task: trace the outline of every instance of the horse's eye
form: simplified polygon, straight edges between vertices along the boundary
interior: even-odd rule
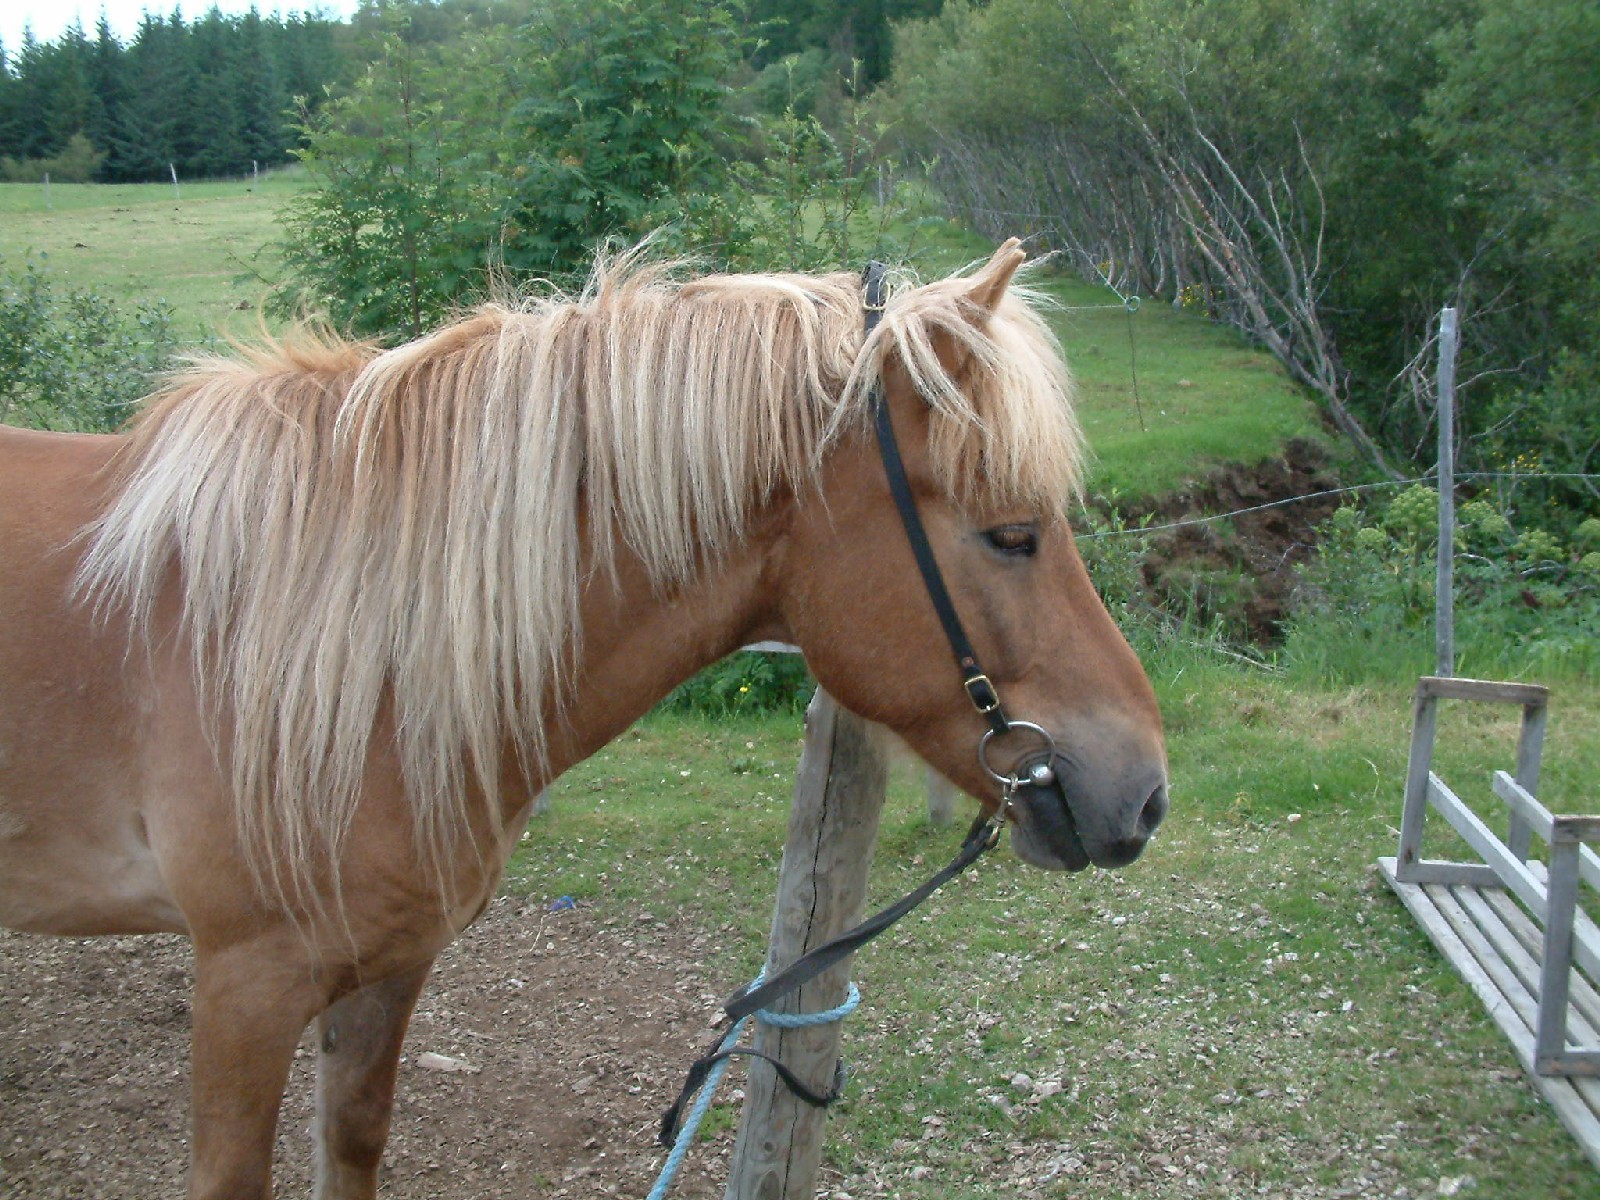
[[[982,536],[991,548],[1004,555],[1018,557],[1031,557],[1037,553],[1039,543],[1037,527],[1030,524],[1013,524],[995,527],[984,531]]]

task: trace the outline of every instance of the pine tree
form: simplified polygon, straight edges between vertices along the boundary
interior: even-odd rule
[[[125,145],[123,126],[126,102],[125,73],[125,51],[112,32],[103,12],[97,25],[94,53],[89,72],[92,101],[86,133],[97,148],[107,155],[101,167],[100,180],[107,181],[128,178],[126,171],[118,156],[118,148]]]
[[[246,169],[252,161],[264,165],[284,161],[287,154],[283,116],[288,104],[278,80],[278,70],[271,54],[268,33],[256,9],[252,8],[236,27],[231,72],[233,87],[233,103],[237,118],[239,169]]]

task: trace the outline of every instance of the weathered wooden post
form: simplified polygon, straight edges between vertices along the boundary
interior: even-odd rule
[[[1459,338],[1456,309],[1446,306],[1440,314],[1438,380],[1437,385],[1439,523],[1436,578],[1436,677],[1453,677],[1455,662],[1453,594],[1453,570],[1455,507],[1454,486],[1454,420],[1456,359]]]
[[[943,826],[951,823],[955,818],[958,805],[958,789],[930,765],[925,770],[928,816],[930,823],[936,826]]]
[[[853,925],[861,916],[866,899],[867,879],[886,789],[887,766],[869,724],[842,709],[819,688],[808,710],[806,732],[782,863],[768,958],[768,975]],[[769,1064],[752,1059],[745,1087],[746,1098],[730,1167],[727,1200],[814,1200],[827,1114],[792,1097]],[[796,1029],[778,1029],[758,1022],[754,1047],[777,1058],[819,1091],[826,1091],[834,1077],[841,1035],[839,1023]],[[775,1005],[776,1012],[818,1012],[838,1006],[846,996],[851,959],[847,958]]]

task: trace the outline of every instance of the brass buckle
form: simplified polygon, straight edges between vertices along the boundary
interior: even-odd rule
[[[981,672],[964,679],[964,686],[977,712],[981,715],[986,715],[999,709],[1001,705],[997,690],[987,675]],[[979,688],[984,689],[984,699],[980,699]]]

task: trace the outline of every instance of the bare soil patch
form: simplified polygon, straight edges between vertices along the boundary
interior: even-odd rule
[[[706,1041],[718,997],[695,968],[715,947],[646,914],[610,915],[586,909],[547,911],[541,903],[502,897],[441,959],[410,1028],[383,1184],[385,1197],[439,1200],[647,1194],[663,1156],[653,1143],[660,1112],[673,1099],[687,1063]],[[188,1152],[189,946],[179,938],[48,939],[0,932],[0,1197],[138,1200],[183,1194]],[[285,1100],[275,1167],[279,1195],[309,1195],[313,1047],[309,1036],[300,1049]],[[692,1153],[672,1194],[678,1198],[721,1196],[727,1165],[715,1146]],[[417,1065],[427,1051],[464,1061],[471,1070],[445,1073]]]
[[[1152,524],[1180,526],[1153,533],[1143,569],[1146,584],[1163,603],[1177,612],[1192,609],[1203,623],[1221,616],[1256,645],[1277,642],[1297,584],[1295,568],[1309,558],[1318,540],[1316,527],[1337,509],[1341,497],[1317,494],[1339,487],[1339,480],[1322,445],[1298,438],[1285,446],[1282,456],[1252,467],[1229,465],[1164,499],[1149,515]],[[1190,522],[1219,513],[1240,513],[1224,521]]]

